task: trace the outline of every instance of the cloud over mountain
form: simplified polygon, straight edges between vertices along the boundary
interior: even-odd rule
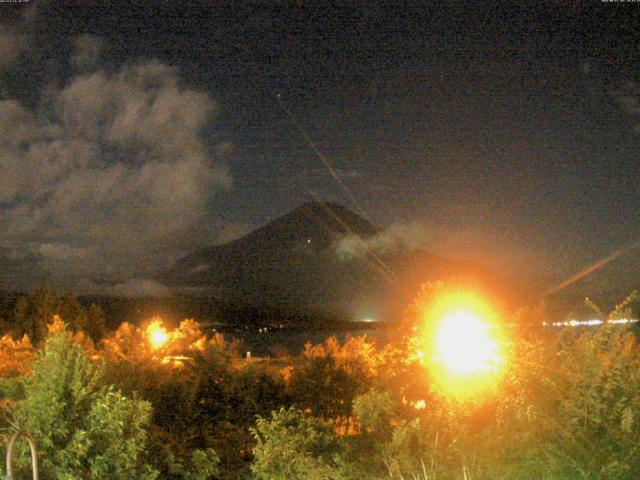
[[[366,239],[353,235],[348,235],[336,242],[335,247],[335,252],[339,259],[348,260],[364,257],[368,251],[373,251],[380,254],[388,253],[396,250],[400,248],[406,248],[413,249],[426,247],[431,239],[427,228],[418,222],[411,222],[409,223],[400,223],[394,224],[370,237]]]

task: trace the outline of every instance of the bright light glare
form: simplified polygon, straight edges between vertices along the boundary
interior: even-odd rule
[[[431,374],[432,379],[442,391],[458,398],[474,397],[495,387],[505,370],[507,342],[495,310],[480,296],[468,291],[459,291],[441,294],[422,309],[423,322],[416,331],[417,347],[416,353],[418,359]]]
[[[169,338],[167,331],[162,325],[159,320],[155,320],[151,322],[147,328],[147,333],[149,341],[151,345],[152,349],[156,350],[164,346],[167,342]]]
[[[373,323],[379,321],[374,318],[370,317],[367,317],[360,319],[360,322],[365,323]]]
[[[491,372],[497,369],[502,360],[499,351],[497,341],[490,336],[490,325],[476,315],[461,309],[446,314],[439,326],[436,334],[435,359],[443,362],[452,373],[462,375],[468,375],[483,372]]]

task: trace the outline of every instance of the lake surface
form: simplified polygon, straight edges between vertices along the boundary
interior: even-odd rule
[[[240,339],[246,344],[246,350],[251,352],[251,356],[269,356],[277,349],[286,349],[290,354],[297,355],[304,351],[304,347],[306,343],[318,344],[323,343],[328,337],[334,336],[341,344],[350,337],[366,336],[369,341],[375,342],[379,346],[384,345],[388,342],[389,330],[381,328],[373,329],[334,330],[311,331],[289,330],[254,331],[225,333],[225,338],[235,338]]]
[[[315,345],[323,343],[326,339],[333,336],[342,344],[350,337],[357,337],[366,336],[368,341],[373,342],[378,346],[385,346],[389,341],[389,337],[393,330],[395,325],[378,325],[374,328],[357,328],[337,330],[307,330],[267,328],[255,330],[242,330],[224,333],[226,339],[234,338],[242,340],[245,345],[245,350],[250,352],[253,357],[269,356],[274,354],[276,350],[286,349],[289,354],[297,355],[304,351],[304,345],[309,342]],[[566,328],[586,329],[595,328],[603,324],[602,320],[596,319],[589,320],[571,320],[560,322],[546,323],[542,324],[547,328],[549,334],[555,334]],[[621,319],[610,322],[614,324],[638,324],[638,319]]]

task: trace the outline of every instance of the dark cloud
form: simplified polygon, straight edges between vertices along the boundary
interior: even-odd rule
[[[5,25],[0,25],[0,69],[5,68],[13,63],[16,59],[26,48],[27,44],[25,36],[16,30]]]
[[[37,259],[37,273],[73,289],[83,279],[103,276],[121,281],[114,293],[124,293],[126,289],[144,292],[159,292],[161,288],[144,280],[169,260],[183,253],[184,245],[211,241],[211,229],[201,225],[217,193],[229,188],[231,179],[228,169],[202,136],[202,132],[214,119],[216,104],[207,93],[193,89],[183,82],[175,68],[153,60],[124,65],[114,70],[97,69],[101,42],[92,36],[84,35],[73,39],[71,64],[79,71],[60,86],[51,83],[39,95],[41,99],[33,108],[6,94],[0,101],[0,171],[0,228],[3,232],[1,248],[12,255]],[[26,45],[26,37],[10,30],[0,30],[0,52],[2,64],[9,65]],[[222,150],[230,151],[228,143]],[[194,232],[202,236],[194,239]]]
[[[638,133],[640,133],[640,87],[635,80],[630,79],[619,86],[611,90],[611,96],[622,111],[630,118],[633,123],[632,128]]]
[[[73,45],[74,51],[70,61],[75,70],[81,72],[94,70],[98,65],[103,47],[102,42],[99,38],[88,34],[82,34],[74,38]]]

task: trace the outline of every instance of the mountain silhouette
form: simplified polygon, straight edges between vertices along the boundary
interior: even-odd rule
[[[162,275],[163,282],[176,289],[196,289],[207,295],[231,302],[241,302],[253,305],[282,305],[345,312],[354,317],[378,317],[388,315],[392,310],[394,315],[410,301],[422,282],[462,275],[496,283],[501,280],[495,272],[472,263],[447,259],[422,249],[411,249],[399,246],[379,252],[369,246],[367,242],[383,232],[359,215],[339,204],[326,202],[309,202],[232,242],[198,250],[180,259]],[[346,239],[357,247],[358,254],[346,257],[339,254],[338,245]]]

